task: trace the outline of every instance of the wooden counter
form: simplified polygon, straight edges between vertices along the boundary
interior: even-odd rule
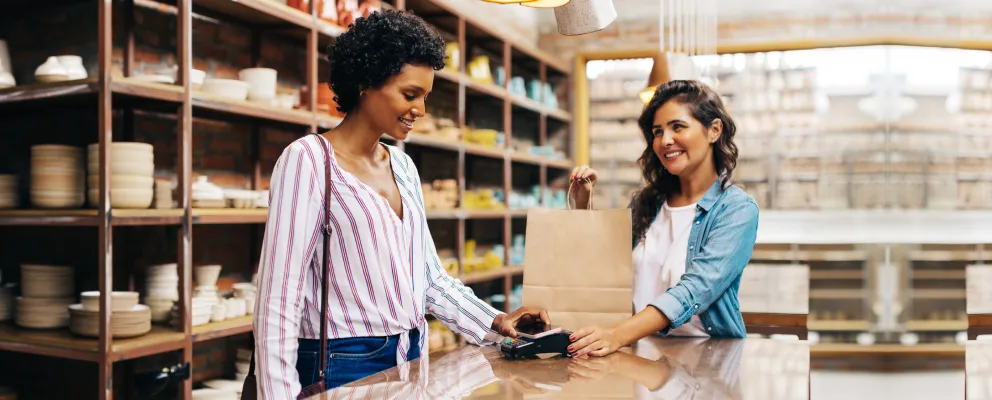
[[[357,398],[368,399],[423,398],[509,399],[538,397],[556,399],[629,399],[656,396],[660,398],[724,398],[772,400],[781,399],[809,398],[809,347],[805,342],[762,339],[726,340],[648,338],[641,341],[633,348],[601,358],[580,359],[558,358],[506,361],[495,347],[464,346],[451,351],[433,353],[428,360],[421,359],[317,396],[311,399],[334,399]]]

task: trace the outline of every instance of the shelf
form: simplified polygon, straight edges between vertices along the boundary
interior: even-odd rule
[[[811,270],[809,274],[810,279],[825,280],[860,280],[865,279],[865,275],[864,271],[858,270]]]
[[[280,25],[290,28],[286,33],[301,39],[306,39],[310,29],[316,29],[319,35],[319,40],[322,45],[330,44],[332,40],[345,32],[346,28],[315,18],[307,13],[277,2],[265,0],[194,0],[194,11],[201,9],[209,9],[214,14],[222,14],[248,23],[252,25],[275,27],[277,31]]]
[[[863,289],[809,289],[809,299],[839,299],[860,300],[864,298],[865,294]]]
[[[192,327],[192,339],[193,343],[216,339],[251,332],[253,329],[253,315],[247,315],[245,316],[229,319],[219,322],[206,324]]]
[[[753,251],[751,259],[756,260],[783,261],[822,261],[833,262],[856,261],[865,261],[868,257],[867,251],[851,250],[800,250],[796,251],[782,250],[765,250],[757,249]]]
[[[950,261],[962,261],[966,262],[975,261],[992,261],[992,252],[984,252],[964,250],[917,250],[910,252],[910,259],[914,261],[931,261],[935,262]]]
[[[193,94],[192,104],[194,108],[194,115],[200,109],[267,120],[283,122],[300,125],[309,125],[317,119],[315,113],[297,110],[282,109],[253,102],[228,99],[212,94],[196,90]]]
[[[0,324],[0,351],[7,351],[95,362],[100,361],[99,343],[97,339],[78,336],[73,334],[66,329],[44,330],[33,330],[20,328],[8,323]],[[185,334],[164,327],[153,326],[151,332],[140,337],[114,340],[112,344],[110,358],[114,361],[126,360],[181,349],[185,346]]]
[[[962,300],[966,299],[966,289],[910,289],[911,298],[915,300]]]
[[[97,209],[78,209],[56,210],[34,209],[20,209],[16,210],[0,210],[0,226],[99,226],[99,215]],[[179,225],[183,210],[177,209],[111,209],[111,226],[141,226],[164,225]]]
[[[0,105],[7,104],[14,104],[31,101],[49,101],[62,100],[82,95],[90,95],[98,93],[100,89],[99,80],[94,77],[84,79],[51,83],[38,83],[16,86],[0,90]],[[110,86],[113,93],[129,97],[175,103],[180,103],[183,98],[183,88],[175,85],[147,82],[132,78],[112,76]]]
[[[905,328],[909,331],[929,331],[933,332],[950,331],[964,331],[968,329],[968,320],[912,320],[907,322],[906,323]]]
[[[470,273],[457,277],[456,278],[462,281],[466,285],[487,282],[499,279],[506,277],[510,277],[523,274],[524,266],[509,266],[489,271]]]
[[[825,320],[809,320],[807,323],[807,328],[811,331],[867,331],[869,328],[869,322],[862,320],[853,320],[847,321],[837,320],[833,321]]]
[[[873,345],[839,344],[816,344],[810,346],[810,357],[840,356],[877,357],[881,355],[919,357],[944,356],[965,356],[965,347],[957,344],[926,343],[909,346],[894,344],[879,344]]]
[[[550,107],[532,99],[512,93],[502,87],[478,82],[463,73],[445,70],[435,71],[435,76],[450,82],[458,84],[464,84],[467,89],[502,100],[508,100],[516,106],[544,115],[554,118],[567,123],[571,121],[572,115],[567,111],[553,107]]]
[[[508,157],[515,161],[528,163],[536,165],[547,166],[569,169],[573,166],[572,160],[555,160],[544,157],[531,155],[522,153],[510,152],[504,149],[484,146],[470,143],[465,143],[457,141],[434,138],[429,135],[417,134],[412,134],[403,143],[435,148],[458,152],[463,150],[466,154],[497,159],[505,159]]]
[[[914,279],[943,280],[962,280],[966,279],[966,271],[962,270],[926,270],[914,269],[911,275],[913,280]]]
[[[197,208],[192,210],[193,224],[256,224],[265,223],[268,215],[268,208],[244,209],[229,209],[231,208],[215,209]]]

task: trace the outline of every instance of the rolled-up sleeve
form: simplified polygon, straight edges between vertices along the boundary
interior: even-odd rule
[[[758,206],[750,198],[727,206],[718,215],[699,252],[692,260],[684,275],[678,283],[649,304],[660,310],[670,321],[669,327],[661,331],[660,335],[665,335],[688,321],[693,315],[704,311],[727,290],[730,285],[743,271],[751,257],[756,238],[758,221]]]
[[[295,367],[303,303],[303,289],[306,270],[314,254],[321,200],[316,183],[313,155],[302,142],[296,142],[286,149],[277,162],[273,171],[270,188],[270,203],[259,263],[258,280],[259,295],[255,305],[254,331],[255,335],[255,362],[259,399],[294,399],[301,390],[297,371]]]

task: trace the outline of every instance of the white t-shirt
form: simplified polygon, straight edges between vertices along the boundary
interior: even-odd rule
[[[635,312],[640,312],[669,288],[675,286],[680,280],[685,271],[689,235],[695,216],[696,203],[678,207],[669,207],[666,201],[648,230],[644,238],[633,251],[634,273],[634,298]],[[708,336],[698,315],[693,315],[689,321],[668,334],[674,336]]]

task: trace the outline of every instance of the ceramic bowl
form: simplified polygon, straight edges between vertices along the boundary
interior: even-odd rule
[[[152,176],[154,173],[154,163],[150,161],[146,162],[124,162],[112,161],[110,164],[110,171],[112,175],[129,175]],[[98,174],[99,166],[99,162],[91,162],[87,164],[87,171],[92,174]]]
[[[212,287],[216,290],[215,286],[219,277],[222,267],[221,265],[204,265],[195,267],[194,272],[195,282],[198,287]]]
[[[266,102],[275,98],[277,89],[277,71],[270,68],[249,68],[239,71],[239,79],[249,84],[250,86],[247,98],[252,101]]]
[[[111,187],[112,190],[121,189],[147,190],[152,188],[154,184],[154,180],[153,177],[133,175],[112,175],[110,179]],[[88,176],[88,186],[90,190],[99,189],[100,185],[99,175],[94,175],[92,174]]]
[[[115,208],[140,209],[146,209],[150,207],[155,194],[152,188],[147,189],[111,189],[110,196],[111,206]],[[93,207],[99,205],[99,190],[90,189],[87,193],[88,195],[88,200]]]
[[[139,292],[116,291],[111,293],[111,311],[114,312],[132,310],[138,303]],[[88,291],[81,293],[81,302],[83,310],[92,311],[100,311],[100,306],[99,300],[100,296],[100,291]]]
[[[217,79],[213,78],[204,80],[201,90],[223,98],[235,100],[246,100],[251,86],[249,83],[238,80],[226,79]]]

